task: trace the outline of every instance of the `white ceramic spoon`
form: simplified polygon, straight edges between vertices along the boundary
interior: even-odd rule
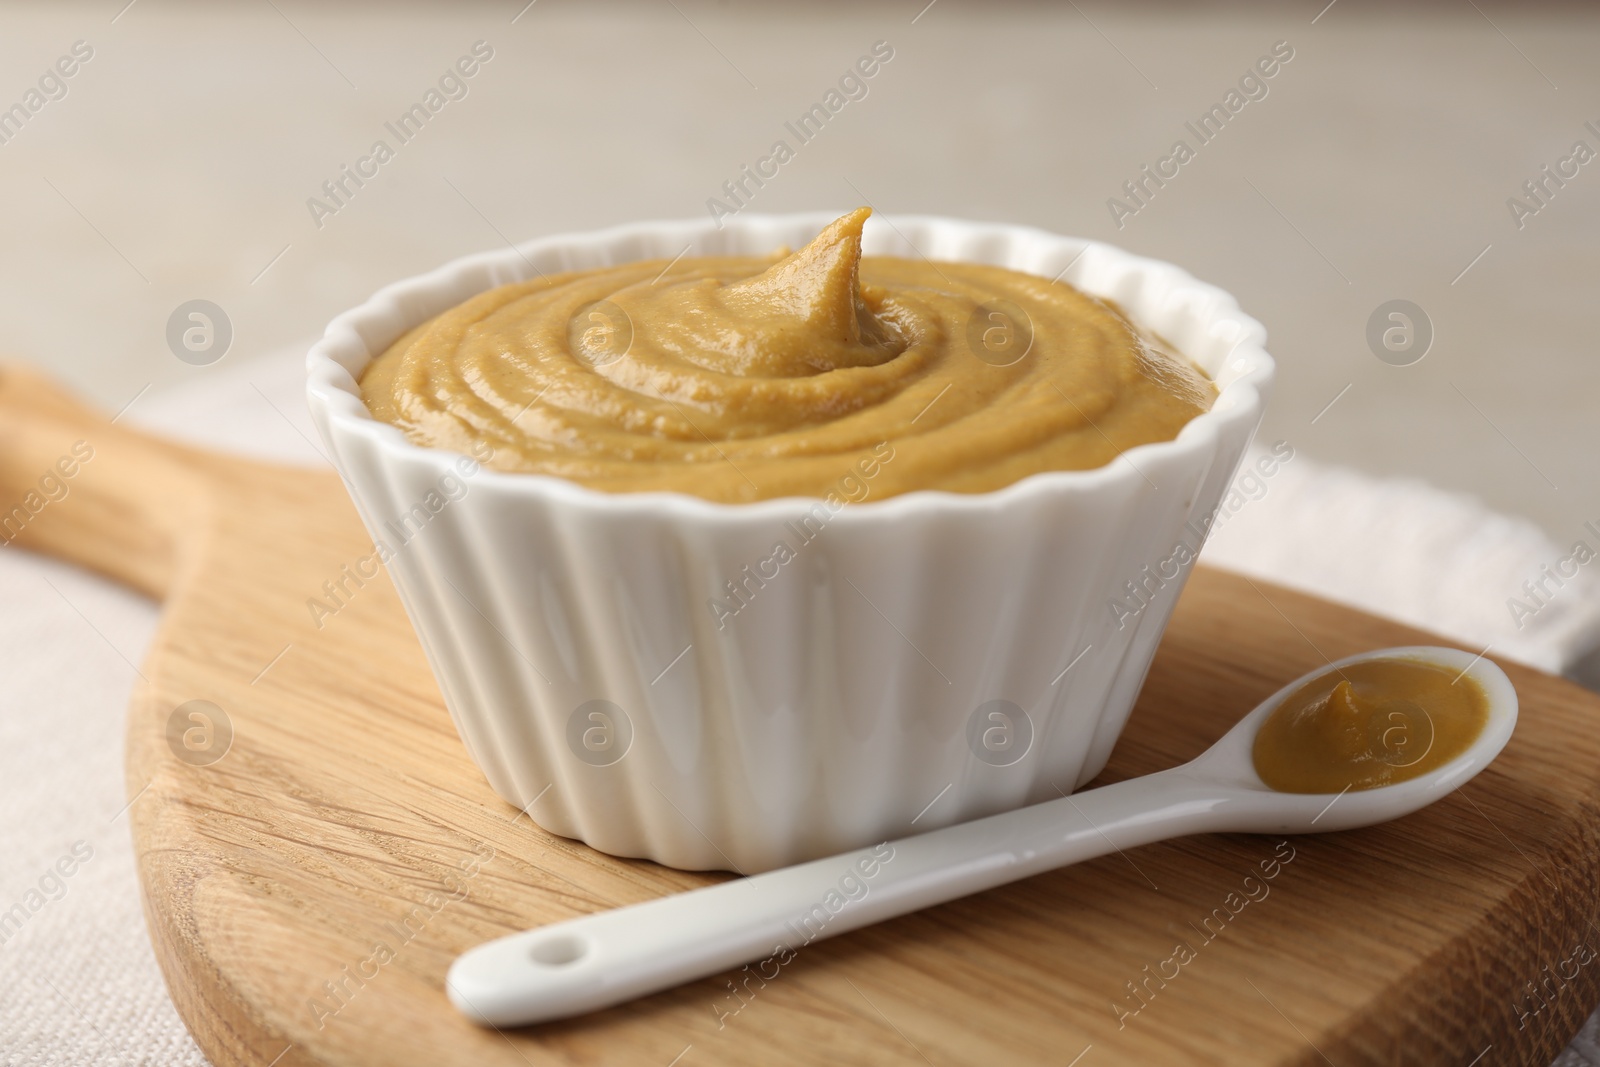
[[[1517,696],[1503,672],[1486,659],[1452,649],[1422,646],[1379,650],[1336,662],[1334,668],[1373,658],[1419,658],[1474,679],[1488,697],[1486,728],[1461,756],[1425,775],[1379,788],[1335,794],[1288,794],[1269,789],[1253,771],[1252,748],[1258,726],[1280,701],[1326,667],[1291,683],[1258,706],[1201,756],[1179,767],[889,843],[510,935],[474,948],[456,959],[447,976],[448,995],[458,1009],[477,1023],[499,1027],[537,1023],[594,1011],[787,951],[799,951],[804,944],[1111,852],[1177,836],[1211,832],[1298,833],[1336,831],[1374,824],[1414,812],[1460,787],[1496,758],[1510,737],[1517,717]]]

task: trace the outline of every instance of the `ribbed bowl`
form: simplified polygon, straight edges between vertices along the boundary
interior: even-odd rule
[[[1097,471],[1043,473],[981,496],[925,491],[830,510],[808,498],[723,505],[676,493],[606,494],[550,477],[480,470],[468,457],[416,446],[366,412],[355,379],[403,331],[481,291],[543,273],[688,254],[765,254],[778,245],[802,246],[836,213],[651,223],[545,239],[470,257],[389,287],[333,321],[308,358],[308,404],[370,534],[393,553],[387,564],[465,744],[495,790],[545,828],[610,853],[686,868],[759,871],[1047,799],[1082,786],[1102,769],[1131,708],[1200,540],[1259,422],[1273,370],[1261,327],[1228,295],[1174,267],[1096,243],[1018,227],[914,216],[868,221],[865,252],[993,264],[1065,281],[1115,302],[1199,364],[1221,389],[1213,409],[1189,422],[1175,441],[1144,445]],[[772,563],[779,542],[794,558]]]

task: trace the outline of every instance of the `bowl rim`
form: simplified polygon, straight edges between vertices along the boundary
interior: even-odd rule
[[[1045,497],[1122,490],[1138,493],[1146,464],[1164,465],[1190,454],[1212,452],[1220,432],[1231,423],[1247,422],[1253,431],[1264,407],[1264,394],[1274,377],[1275,362],[1265,349],[1266,328],[1242,310],[1233,295],[1170,263],[1130,253],[1101,241],[1061,235],[1036,227],[927,215],[875,215],[871,218],[892,228],[906,244],[921,253],[900,231],[902,226],[1001,235],[1012,241],[1054,242],[1074,257],[1058,279],[1086,256],[1143,273],[1165,275],[1172,285],[1167,300],[1180,290],[1202,296],[1208,330],[1225,321],[1237,327],[1237,337],[1216,367],[1237,371],[1207,410],[1193,417],[1173,439],[1137,445],[1097,469],[1041,471],[982,494],[928,488],[849,504],[831,512],[830,523],[900,520],[932,513],[965,515],[986,514],[1034,503]],[[715,223],[704,218],[639,221],[596,230],[555,234],[456,258],[429,271],[392,282],[334,318],[307,354],[307,401],[337,468],[344,474],[337,437],[352,433],[395,460],[426,464],[444,475],[467,454],[413,443],[400,428],[374,418],[361,399],[358,380],[338,358],[353,355],[363,367],[376,357],[362,337],[360,325],[397,315],[400,300],[431,290],[460,289],[464,274],[523,273],[532,255],[577,247],[605,247],[669,234],[692,241],[727,228],[813,227],[818,232],[841,212],[814,211],[770,214],[743,213]],[[473,485],[501,495],[541,500],[587,512],[627,518],[665,514],[682,519],[720,522],[785,519],[826,506],[826,497],[790,496],[743,502],[716,501],[680,491],[606,492],[552,475],[481,467],[471,475]],[[512,282],[493,281],[477,293]],[[418,324],[401,315],[407,330]]]

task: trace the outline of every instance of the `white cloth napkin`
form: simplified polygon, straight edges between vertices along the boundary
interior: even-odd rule
[[[20,903],[27,916],[16,928],[0,923],[0,1053],[9,1065],[120,1064],[202,1067],[206,1063],[169,1002],[145,932],[124,805],[122,764],[124,708],[156,623],[158,607],[92,575],[9,548],[0,557],[0,808],[7,816],[0,881],[0,914]],[[1559,568],[1575,546],[1557,546],[1531,523],[1494,514],[1469,498],[1403,479],[1379,480],[1273,451],[1269,442],[1253,454],[1202,556],[1206,561],[1384,614],[1548,671],[1583,671],[1600,641],[1600,560],[1581,566],[1558,587],[1540,568]],[[325,464],[302,398],[302,347],[259,359],[213,368],[190,384],[144,395],[123,416],[124,421],[206,447],[302,465]],[[1600,1026],[1594,1017],[1558,1062],[1561,1067],[1600,1067]],[[1543,577],[1546,590],[1536,605],[1522,584]],[[1515,596],[1533,610],[1515,613],[1506,603]]]
[[[1217,526],[1201,557],[1204,561],[1384,615],[1552,673],[1586,675],[1594,668],[1587,662],[1600,645],[1600,510],[1579,544],[1557,545],[1536,524],[1490,511],[1471,496],[1447,492],[1411,478],[1378,478],[1313,462],[1282,443],[1258,443],[1219,513]]]

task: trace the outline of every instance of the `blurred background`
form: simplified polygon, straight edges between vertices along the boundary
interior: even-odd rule
[[[1302,454],[1379,473],[1410,473],[1535,520],[1563,546],[1600,513],[1594,457],[1600,453],[1600,363],[1593,358],[1593,267],[1600,230],[1600,165],[1565,164],[1577,176],[1549,181],[1580,139],[1600,152],[1599,16],[1586,8],[1478,2],[1391,6],[1347,0],[1216,6],[997,3],[957,0],[785,5],[662,0],[597,5],[548,0],[404,6],[263,1],[212,5],[116,0],[93,4],[9,4],[2,17],[0,107],[16,102],[81,41],[94,54],[0,146],[1,352],[42,364],[115,411],[142,391],[200,377],[316,336],[330,317],[389,281],[504,242],[646,218],[698,216],[744,164],[753,164],[879,40],[894,57],[750,202],[754,212],[854,207],[1010,221],[1103,240],[1176,263],[1234,293],[1265,325],[1281,371],[1262,439],[1288,439]],[[208,368],[180,363],[166,342],[168,316],[195,298],[222,307],[234,331],[227,357]],[[1401,367],[1379,360],[1368,343],[1368,319],[1390,300],[1412,301],[1433,327],[1425,359]],[[480,41],[493,55],[407,144],[386,129]],[[1280,41],[1293,55],[1206,145],[1187,131]],[[396,151],[331,215],[307,205],[382,138]],[[1123,189],[1184,139],[1196,155],[1140,206]],[[1541,205],[1523,187],[1537,179],[1546,191]]]
[[[1484,0],[1399,5],[1340,0],[1200,5],[886,0],[788,5],[697,0],[460,2],[453,5],[107,0],[91,3],[11,2],[0,11],[0,358],[32,361],[133,423],[236,449],[316,464],[295,364],[329,319],[387,283],[466,254],[530,238],[651,218],[695,217],[782,138],[796,153],[748,202],[753,212],[873,208],[1011,222],[1102,240],[1177,264],[1231,292],[1266,325],[1279,376],[1259,440],[1290,443],[1299,459],[1272,483],[1272,497],[1207,545],[1208,559],[1439,630],[1458,641],[1600,683],[1600,568],[1590,566],[1526,635],[1506,616],[1507,597],[1581,540],[1600,546],[1600,363],[1594,356],[1596,255],[1600,232],[1600,11]],[[11,902],[76,839],[92,842],[96,857],[71,892],[0,952],[0,1049],[6,1062],[205,1064],[165,996],[141,921],[121,772],[123,707],[157,618],[154,605],[97,577],[12,549],[0,562],[0,799],[10,815],[0,901]],[[875,48],[881,64],[803,146],[789,129]],[[1560,1063],[1600,1065],[1600,1016]],[[181,343],[196,306],[216,331],[198,354]],[[405,132],[392,128],[419,103],[428,119]],[[1181,139],[1193,156],[1163,164]]]

